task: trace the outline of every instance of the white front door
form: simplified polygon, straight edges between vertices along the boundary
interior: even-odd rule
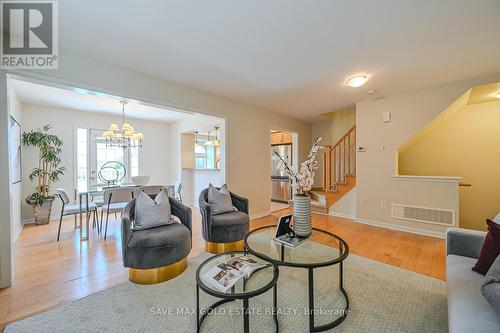
[[[90,152],[90,163],[89,183],[90,187],[108,185],[119,185],[130,181],[130,177],[134,175],[138,172],[137,167],[138,162],[137,149],[114,147],[106,145],[106,139],[102,135],[103,131],[90,129],[90,138],[89,142]],[[117,182],[113,182],[116,178]]]

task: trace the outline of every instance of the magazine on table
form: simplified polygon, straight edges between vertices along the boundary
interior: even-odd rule
[[[218,264],[218,265],[207,272],[204,276],[204,280],[220,290],[225,292],[233,286],[242,278],[249,278],[253,272],[259,269],[268,266],[245,256],[237,256],[228,259],[225,263]]]

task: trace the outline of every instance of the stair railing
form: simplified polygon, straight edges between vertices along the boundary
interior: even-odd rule
[[[347,176],[356,174],[356,125],[354,125],[332,146],[324,146],[323,153],[324,168],[323,169],[323,189],[326,191],[337,191],[337,184],[346,182],[346,178]]]

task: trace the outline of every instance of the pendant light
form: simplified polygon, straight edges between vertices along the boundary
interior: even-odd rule
[[[218,138],[218,132],[219,128],[217,125],[215,128],[215,140],[213,140],[213,145],[215,146],[219,146],[220,144],[220,140]]]
[[[196,131],[195,132],[195,151],[196,149],[201,147],[198,141],[198,133],[200,132]]]
[[[214,145],[214,144],[210,139],[210,132],[209,130],[207,137],[207,141],[203,144],[206,146]]]

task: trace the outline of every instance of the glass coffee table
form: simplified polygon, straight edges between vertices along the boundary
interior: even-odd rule
[[[276,332],[278,332],[278,325],[276,305],[276,299],[277,295],[276,284],[279,274],[279,270],[276,265],[264,259],[256,257],[252,254],[245,251],[235,251],[224,253],[210,257],[200,264],[196,273],[196,301],[197,323],[197,331],[199,333],[203,322],[214,309],[223,304],[236,300],[243,300],[243,333],[249,333],[249,317],[247,309],[249,309],[249,298],[260,295],[273,288],[273,304],[272,313],[276,328]],[[217,265],[225,263],[228,259],[236,256],[244,256],[266,265],[266,266],[255,271],[251,274],[249,278],[241,278],[235,285],[225,292],[213,286],[203,278],[204,276]],[[204,309],[203,313],[201,316],[199,294],[200,288],[209,295],[222,299]]]
[[[349,252],[349,248],[346,242],[335,234],[319,229],[313,228],[312,233],[308,240],[294,248],[283,245],[274,241],[276,230],[276,226],[265,226],[252,231],[245,237],[245,247],[247,251],[262,259],[273,263],[278,266],[286,266],[308,269],[309,327],[310,332],[318,332],[327,330],[337,326],[344,321],[348,314],[349,306],[349,299],[343,283],[343,262],[348,256]],[[342,315],[331,322],[320,326],[314,326],[314,269],[333,265],[339,265],[339,286],[338,288],[345,299],[345,309],[341,310]],[[277,301],[277,294],[274,299]]]

